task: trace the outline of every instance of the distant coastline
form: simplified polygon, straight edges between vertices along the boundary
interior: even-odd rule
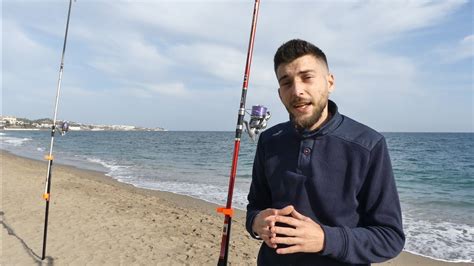
[[[47,118],[32,120],[25,118],[19,118],[12,116],[0,116],[0,130],[5,130],[20,131],[24,130],[28,131],[45,130],[49,130],[53,127],[53,122],[51,119]],[[74,131],[166,131],[168,130],[160,127],[152,128],[140,127],[129,125],[99,125],[79,123],[80,122],[67,121],[69,125],[69,130]],[[64,121],[62,120],[56,120],[56,126],[60,126]]]

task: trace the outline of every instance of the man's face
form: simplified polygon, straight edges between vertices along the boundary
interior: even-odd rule
[[[334,89],[334,77],[329,73],[325,63],[317,59],[312,55],[304,55],[287,64],[281,64],[277,69],[276,74],[280,86],[279,91],[279,95],[282,102],[288,111],[293,121],[298,127],[313,130],[320,126],[323,121],[327,116],[327,105],[329,93]]]

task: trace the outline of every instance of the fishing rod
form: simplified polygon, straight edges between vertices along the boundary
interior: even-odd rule
[[[56,122],[60,91],[63,71],[64,65],[64,58],[69,25],[71,9],[72,4],[72,0],[69,0],[69,6],[67,18],[65,34],[62,53],[60,66],[55,105],[53,121],[51,131],[51,140],[49,154],[44,157],[48,161],[47,176],[46,174],[45,191],[43,197],[46,202],[44,227],[42,255],[41,260],[45,259],[46,250],[47,232],[49,212],[50,196],[51,183],[51,179],[53,160],[53,151],[54,137],[56,129]],[[67,130],[68,124],[63,122],[61,134]]]
[[[227,265],[232,218],[234,211],[232,207],[232,200],[235,181],[240,146],[240,142],[243,129],[245,111],[245,105],[249,79],[250,70],[254,45],[254,41],[260,0],[255,0],[252,23],[245,70],[241,98],[240,103],[240,107],[238,111],[238,115],[234,145],[233,158],[230,176],[227,200],[226,206],[218,208],[217,211],[225,215],[219,260],[217,265],[222,266]],[[252,107],[252,112],[256,115],[263,114],[263,121],[267,122],[265,118],[266,113],[266,109],[255,107],[255,113]],[[249,123],[245,123],[248,129],[249,129]],[[251,135],[249,130],[247,130]],[[251,121],[250,125],[252,125]],[[254,139],[254,137],[250,136]],[[268,117],[269,119],[269,112]]]

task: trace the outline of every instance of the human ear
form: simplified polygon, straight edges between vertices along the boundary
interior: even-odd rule
[[[329,73],[327,77],[328,88],[328,92],[331,93],[335,88],[335,78],[333,74]]]

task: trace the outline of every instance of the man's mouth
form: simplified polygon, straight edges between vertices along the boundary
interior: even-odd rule
[[[307,107],[311,106],[311,102],[307,101],[303,102],[299,102],[294,104],[292,104],[293,109],[294,109],[299,112],[304,112],[309,108]]]

